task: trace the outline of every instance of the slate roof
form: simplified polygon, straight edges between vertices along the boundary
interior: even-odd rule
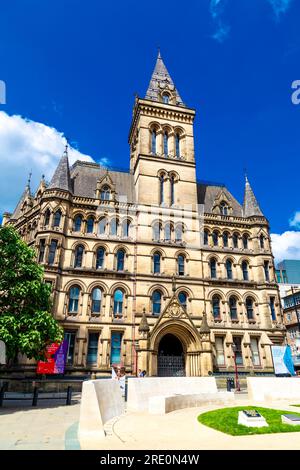
[[[247,176],[246,175],[245,189],[244,200],[243,209],[243,213],[244,217],[248,217],[256,215],[259,216],[263,216],[263,214],[261,210],[248,180]]]
[[[177,105],[184,106],[184,104],[172,79],[161,57],[159,52],[158,55],[155,67],[147,90],[145,98],[154,101],[159,101],[159,94],[163,88],[164,88],[168,85],[169,89],[176,91],[176,97]]]
[[[13,213],[11,217],[11,219],[18,219],[21,215],[22,214],[21,209],[25,200],[27,197],[31,197],[30,189],[28,185],[27,185]]]
[[[215,200],[222,191],[226,195],[232,208],[232,216],[243,217],[243,209],[241,205],[232,195],[227,189],[224,185],[214,185],[199,183],[197,183],[198,200],[198,204],[204,204],[204,212],[211,213],[213,208],[215,204]]]
[[[70,176],[70,172],[68,158],[68,156],[67,147],[57,167],[50,183],[48,187],[48,189],[59,189],[67,191],[72,192],[72,185]]]

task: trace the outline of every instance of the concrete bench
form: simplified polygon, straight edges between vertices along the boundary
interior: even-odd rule
[[[154,396],[150,397],[148,401],[148,408],[149,414],[164,414],[180,409],[186,408],[197,407],[209,404],[218,404],[222,405],[227,404],[232,404],[234,401],[234,392],[217,392],[215,393],[185,394],[164,395]]]
[[[289,377],[285,378],[281,377],[247,377],[248,396],[250,400],[262,401],[279,400],[299,400],[300,404],[300,377]]]

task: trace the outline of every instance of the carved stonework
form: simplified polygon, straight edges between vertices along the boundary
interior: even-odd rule
[[[173,300],[168,306],[165,312],[164,313],[164,317],[171,318],[177,318],[175,319],[182,318],[188,318],[186,313],[182,306],[177,302],[179,301]]]

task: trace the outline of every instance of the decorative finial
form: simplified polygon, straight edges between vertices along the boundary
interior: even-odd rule
[[[172,279],[172,290],[175,294],[176,290],[176,279],[175,274],[173,274]]]
[[[161,58],[160,47],[158,44],[158,58]]]
[[[247,184],[248,180],[247,173],[247,168],[245,167],[244,169],[245,181]]]
[[[45,175],[43,173],[42,175],[42,180],[46,179],[45,178]]]
[[[68,150],[69,146],[68,145],[68,141],[65,146],[64,154],[68,156]]]
[[[31,179],[32,175],[32,169],[29,174],[27,183],[27,187],[30,188]]]

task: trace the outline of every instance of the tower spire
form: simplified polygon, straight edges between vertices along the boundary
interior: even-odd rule
[[[65,149],[58,165],[53,176],[48,188],[51,189],[59,189],[67,191],[72,193],[72,187],[70,173],[68,155],[68,144],[66,144]]]
[[[244,198],[243,211],[244,217],[249,217],[257,215],[259,216],[263,216],[263,215],[253,191],[250,185],[247,175],[245,173],[245,191]]]
[[[160,48],[158,48],[158,53],[155,67],[153,72],[151,78],[146,94],[145,98],[154,101],[161,101],[160,97],[162,92],[165,90],[167,90],[174,94],[176,98],[176,103],[172,103],[181,106],[185,106],[166,67],[164,63],[160,52]]]

